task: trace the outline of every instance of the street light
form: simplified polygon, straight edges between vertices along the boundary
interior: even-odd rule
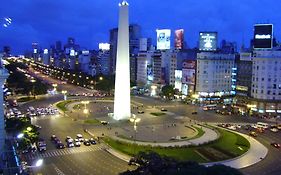
[[[17,138],[20,139],[24,137],[24,135],[25,134],[21,133],[17,135]]]
[[[67,100],[67,95],[66,97],[67,91],[65,90],[63,90],[62,93],[64,96],[64,100]]]
[[[89,112],[89,110],[87,108],[87,104],[89,104],[89,101],[83,101],[80,103],[84,104],[84,108],[83,113],[86,114],[86,117]]]
[[[55,84],[52,84],[52,85],[54,88],[54,93],[56,91],[56,87],[59,85]]]
[[[130,118],[130,122],[134,123],[133,124],[134,130],[135,131],[134,142],[135,146],[134,144],[134,154],[135,154],[136,140],[137,127],[137,123],[138,123],[142,120],[139,118],[137,118],[135,114],[132,115],[134,116]]]
[[[34,99],[36,97],[35,95],[35,91],[34,87],[35,89],[34,84],[36,81],[35,79],[31,79],[30,81],[32,84],[32,92],[34,96]]]

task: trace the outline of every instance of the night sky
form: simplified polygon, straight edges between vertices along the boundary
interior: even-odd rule
[[[0,16],[1,20],[0,35],[0,51],[4,45],[8,45],[12,47],[13,52],[18,54],[28,49],[31,49],[31,42],[38,42],[42,48],[48,47],[57,40],[61,40],[64,44],[70,35],[75,38],[82,48],[97,49],[98,42],[108,42],[109,38],[109,29],[117,27],[118,21],[118,0],[2,0],[0,6]],[[274,23],[274,35],[279,41],[281,38],[281,1],[277,0],[176,0],[150,0],[146,1],[142,0],[129,0],[130,6],[130,23],[136,23],[142,26],[143,37],[152,37],[155,42],[156,35],[155,29],[168,28],[173,30],[181,28],[185,29],[185,40],[190,47],[195,47],[198,41],[199,31],[219,31],[219,40],[224,39],[231,41],[236,41],[240,46],[243,40],[247,47],[250,39],[253,35],[253,25],[256,23]],[[6,27],[3,26],[5,17],[11,17],[12,23]]]

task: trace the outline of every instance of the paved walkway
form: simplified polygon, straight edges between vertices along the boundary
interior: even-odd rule
[[[209,166],[217,164],[221,164],[232,167],[238,169],[244,168],[250,166],[259,162],[266,157],[267,153],[268,153],[268,149],[263,145],[255,139],[245,134],[240,133],[235,131],[231,131],[238,134],[246,138],[250,143],[250,149],[244,154],[239,157],[232,159],[224,161],[209,163],[203,165]]]
[[[133,144],[134,143],[138,144],[139,145],[157,147],[157,146],[168,147],[182,146],[195,145],[199,145],[203,144],[216,140],[219,136],[219,134],[215,131],[209,128],[203,127],[202,128],[205,133],[201,137],[189,140],[178,141],[172,142],[151,142],[146,142],[129,140],[125,139],[115,136],[110,136],[113,138],[116,140],[117,140]],[[196,125],[198,127],[202,127],[197,125]]]

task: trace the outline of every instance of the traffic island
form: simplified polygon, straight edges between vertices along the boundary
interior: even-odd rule
[[[106,143],[115,150],[128,155],[133,156],[141,152],[145,152],[152,151],[157,153],[162,156],[165,156],[173,158],[177,160],[186,161],[195,161],[201,163],[223,161],[231,159],[238,157],[247,153],[250,147],[250,144],[248,140],[242,136],[236,133],[229,131],[223,129],[217,128],[217,132],[221,135],[219,137],[212,140],[208,140],[202,139],[199,142],[199,138],[192,140],[181,142],[183,144],[173,143],[156,143],[140,142],[136,142],[120,140],[116,140],[115,138],[107,137],[104,138],[104,142]]]

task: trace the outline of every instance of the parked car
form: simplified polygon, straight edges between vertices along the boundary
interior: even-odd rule
[[[83,136],[82,134],[77,134],[76,138],[81,142],[83,142],[84,141]]]
[[[191,113],[194,115],[199,113],[195,111],[194,111]]]
[[[61,142],[57,143],[57,148],[60,149],[64,149],[65,147],[66,146],[62,143]]]
[[[138,114],[143,114],[145,112],[141,110],[140,111],[139,109]]]
[[[163,108],[161,108],[161,111],[167,111],[167,109]]]
[[[84,145],[86,146],[90,146],[91,144],[89,140],[87,139],[84,140]]]
[[[95,145],[96,143],[96,141],[92,138],[89,139],[89,140],[92,145]]]

